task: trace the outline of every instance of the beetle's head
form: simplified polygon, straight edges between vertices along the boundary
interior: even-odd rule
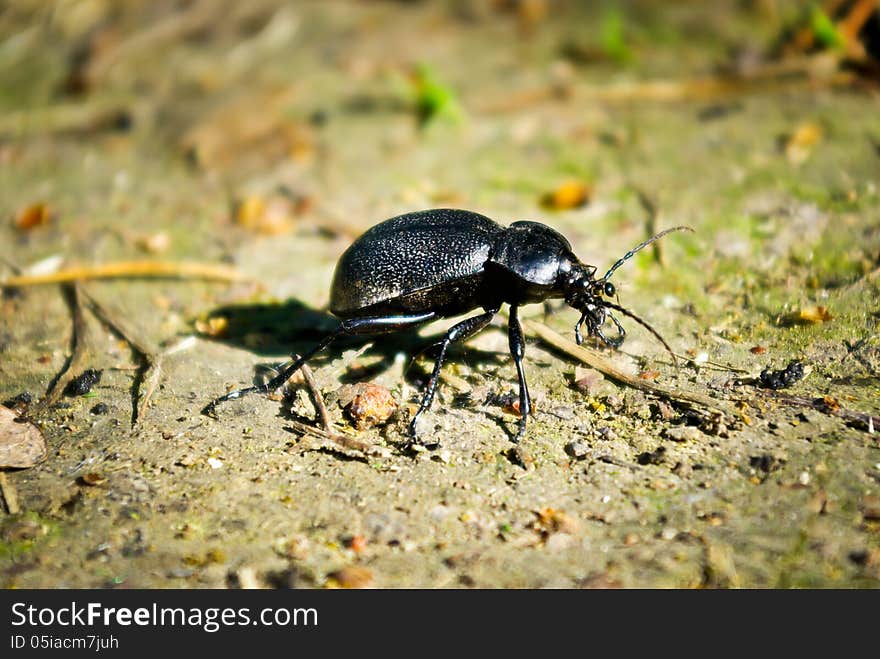
[[[565,292],[564,300],[568,305],[581,312],[581,316],[575,327],[575,335],[578,345],[582,344],[584,339],[582,328],[586,328],[586,335],[595,335],[606,344],[616,348],[622,344],[625,332],[618,322],[608,311],[609,305],[616,294],[616,286],[605,278],[595,279],[596,268],[578,263],[569,273],[563,285]],[[608,337],[603,333],[602,328],[609,317],[615,325],[618,333],[617,337]]]
[[[626,332],[618,320],[611,312],[613,310],[633,319],[644,327],[659,340],[675,360],[674,354],[667,343],[658,332],[645,321],[626,309],[611,301],[617,294],[615,285],[608,280],[620,266],[642,249],[670,232],[681,230],[693,231],[689,227],[679,226],[663,231],[636,246],[621,258],[600,278],[595,278],[596,267],[580,264],[572,267],[566,275],[563,285],[565,302],[582,313],[575,327],[575,337],[579,346],[585,338],[581,328],[586,328],[586,334],[596,336],[604,343],[614,348],[618,347],[623,343]],[[617,336],[610,337],[604,334],[603,328],[609,318],[617,331]]]

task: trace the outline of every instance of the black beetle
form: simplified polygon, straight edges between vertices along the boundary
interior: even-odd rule
[[[624,341],[625,330],[609,310],[619,311],[647,328],[671,354],[671,349],[661,336],[643,320],[606,298],[614,297],[617,291],[609,279],[616,269],[643,248],[671,231],[691,229],[679,226],[662,231],[626,253],[600,278],[595,278],[596,267],[579,262],[566,238],[546,225],[530,221],[518,221],[505,228],[481,214],[457,209],[436,209],[410,213],[392,218],[371,227],[344,252],[336,267],[331,290],[330,311],[342,320],[335,330],[265,384],[231,392],[210,403],[203,411],[210,415],[217,404],[254,392],[271,392],[285,383],[307,360],[341,336],[390,332],[482,308],[483,312],[453,325],[438,344],[439,352],[419,409],[410,423],[410,442],[415,440],[418,417],[431,406],[445,354],[451,343],[467,339],[487,326],[504,302],[510,306],[508,330],[510,351],[518,373],[520,416],[516,442],[524,435],[531,404],[523,368],[524,340],[518,316],[518,306],[559,297],[582,314],[575,326],[577,344],[583,343],[582,328],[615,349]],[[607,318],[611,318],[618,335],[609,338],[602,332]]]

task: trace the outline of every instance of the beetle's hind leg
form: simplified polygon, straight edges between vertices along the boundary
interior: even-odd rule
[[[202,413],[211,416],[215,416],[215,409],[217,405],[226,401],[238,399],[250,393],[268,393],[281,386],[312,357],[325,348],[336,339],[342,336],[365,335],[385,333],[423,324],[436,318],[436,313],[429,313],[395,316],[383,316],[347,319],[342,321],[337,328],[314,347],[302,355],[265,384],[245,388],[233,391],[214,400],[203,408]]]
[[[448,348],[451,343],[464,340],[475,334],[487,326],[499,309],[495,308],[477,316],[465,319],[449,329],[443,339],[439,344],[439,352],[430,378],[418,410],[410,422],[409,430],[410,438],[406,446],[412,446],[416,439],[416,425],[422,413],[429,409],[435,394],[441,368]]]
[[[203,408],[202,413],[211,416],[216,416],[215,409],[218,404],[231,400],[238,399],[248,394],[257,392],[262,393],[269,393],[281,386],[314,355],[326,347],[341,334],[341,326],[337,330],[325,337],[321,342],[297,359],[286,368],[282,369],[280,373],[264,384],[241,389],[230,392],[214,400]]]
[[[520,323],[518,319],[518,307],[511,304],[510,308],[508,329],[510,353],[513,358],[517,371],[519,386],[519,405],[520,417],[517,435],[513,441],[517,442],[524,436],[528,417],[531,411],[531,402],[524,371],[523,362],[525,343]]]

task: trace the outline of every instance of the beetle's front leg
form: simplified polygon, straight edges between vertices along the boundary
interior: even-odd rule
[[[587,314],[583,312],[580,318],[574,327],[575,333],[576,342],[578,346],[583,345],[584,338],[581,331],[581,327],[584,326],[587,320]]]
[[[509,338],[509,347],[517,370],[519,385],[519,405],[520,417],[517,435],[513,441],[518,442],[523,436],[526,430],[527,418],[531,411],[531,402],[524,371],[523,362],[525,343],[520,323],[518,319],[518,307],[511,305],[510,309],[508,330]]]
[[[596,335],[607,345],[616,349],[622,345],[624,341],[626,333],[619,321],[615,318],[613,314],[609,313],[608,312],[607,317],[611,318],[616,327],[619,335],[613,339],[605,336],[602,332],[600,326],[597,326],[595,330]]]

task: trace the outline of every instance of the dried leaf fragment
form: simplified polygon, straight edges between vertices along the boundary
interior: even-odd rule
[[[136,241],[137,246],[142,250],[151,254],[158,254],[167,251],[171,245],[171,237],[166,231],[161,231],[156,233],[148,235],[140,236]]]
[[[263,235],[279,235],[291,232],[295,227],[296,221],[295,216],[301,212],[305,207],[299,207],[306,202],[298,202],[285,195],[274,195],[267,197],[252,195],[241,200],[235,211],[235,220],[241,226],[256,233]]]
[[[545,507],[535,511],[536,518],[533,523],[533,528],[543,535],[548,535],[556,533],[567,533],[571,534],[577,531],[579,525],[577,520],[564,512],[550,507]]]
[[[805,161],[809,156],[814,146],[821,140],[823,133],[822,127],[818,123],[806,121],[802,123],[786,138],[784,146],[784,153],[789,162],[796,165]]]
[[[817,324],[833,320],[833,316],[827,307],[819,305],[806,307],[783,316],[782,321],[782,325],[804,325]]]
[[[228,318],[224,316],[212,316],[204,320],[200,319],[195,321],[195,328],[200,334],[211,337],[222,337],[226,335],[229,324]]]
[[[541,205],[546,208],[552,210],[567,210],[581,207],[585,205],[590,201],[592,194],[592,187],[582,181],[575,180],[571,180],[563,183],[554,190],[543,195],[541,199]]]
[[[16,216],[13,223],[16,229],[23,232],[29,231],[37,227],[48,224],[52,220],[53,214],[49,206],[43,202],[37,202],[26,207],[19,211]]]
[[[367,547],[367,540],[365,536],[361,534],[357,534],[346,539],[345,544],[349,549],[358,554],[364,552]]]
[[[373,573],[369,568],[358,566],[347,566],[328,575],[328,579],[326,584],[328,588],[370,588],[373,584]]]
[[[0,468],[29,468],[44,461],[47,456],[47,447],[45,439],[41,430],[30,422],[22,420],[11,410],[0,406]]]
[[[81,484],[88,486],[95,487],[102,486],[107,482],[107,478],[103,475],[97,472],[89,472],[81,476],[79,480]]]
[[[880,521],[880,497],[873,495],[866,495],[862,500],[860,508],[863,518],[868,521]]]
[[[512,399],[502,405],[502,411],[507,414],[518,417],[522,417],[522,413],[520,407],[520,401],[517,399]]]

